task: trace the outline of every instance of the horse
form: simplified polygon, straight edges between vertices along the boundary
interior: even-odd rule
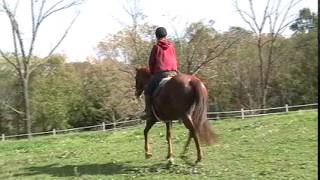
[[[166,124],[166,137],[168,145],[168,150],[167,159],[169,163],[173,163],[173,156],[171,135],[172,121],[175,120],[180,120],[189,131],[189,135],[183,151],[181,157],[187,157],[185,156],[191,140],[193,138],[196,146],[197,156],[196,164],[201,161],[203,156],[200,144],[210,145],[216,142],[216,135],[213,131],[207,119],[207,110],[208,92],[204,84],[196,76],[180,73],[178,75],[174,76],[164,85],[153,94],[152,100],[152,104],[154,115],[146,120],[146,123],[144,131],[144,138],[145,142],[144,146],[146,159],[151,158],[152,155],[148,141],[148,132],[156,122],[160,119]],[[152,78],[152,76],[148,68],[142,67],[144,68],[136,68],[135,85],[136,90],[135,94],[138,99],[140,98],[143,92]]]

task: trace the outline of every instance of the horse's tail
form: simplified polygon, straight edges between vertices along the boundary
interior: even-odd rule
[[[207,90],[202,82],[197,78],[193,77],[191,83],[195,93],[195,103],[194,110],[192,114],[192,119],[195,126],[196,131],[199,136],[201,143],[208,145],[215,143],[217,139],[216,136],[207,119],[207,108],[208,94]]]

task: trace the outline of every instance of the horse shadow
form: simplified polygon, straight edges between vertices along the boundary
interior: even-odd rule
[[[151,165],[146,165],[138,166],[134,165],[133,166],[134,162],[129,161],[125,162],[112,162],[104,164],[86,164],[78,165],[76,164],[72,165],[68,165],[52,164],[44,166],[40,166],[28,167],[24,169],[25,173],[18,174],[14,175],[15,177],[24,176],[29,176],[42,175],[46,174],[55,177],[75,177],[85,175],[102,175],[106,176],[119,175],[136,175],[148,173],[158,173],[165,172],[175,174],[181,174],[181,168],[176,165],[170,165],[166,163],[159,163]],[[190,165],[185,164],[188,166]]]
[[[31,176],[45,174],[50,175],[56,177],[66,177],[86,175],[103,175],[110,176],[120,174],[131,174],[139,170],[139,167],[135,167],[135,166],[130,165],[130,162],[125,162],[117,163],[109,162],[111,163],[101,164],[82,164],[66,165],[52,164],[44,166],[40,166],[28,167],[24,169],[26,173],[20,174],[15,175],[18,176]]]

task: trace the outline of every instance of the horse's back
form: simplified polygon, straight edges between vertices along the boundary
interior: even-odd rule
[[[158,115],[162,120],[166,120],[179,119],[186,115],[186,112],[190,111],[192,106],[194,102],[195,95],[194,90],[190,83],[193,78],[193,76],[180,73],[175,76],[164,85],[157,94],[154,98],[155,109]]]

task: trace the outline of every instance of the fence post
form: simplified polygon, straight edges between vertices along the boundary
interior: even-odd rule
[[[243,120],[245,116],[244,112],[244,109],[242,107],[241,110],[241,117]]]
[[[113,124],[113,128],[115,131],[116,127],[116,122],[114,120]]]
[[[105,131],[105,122],[102,122],[102,131]]]
[[[5,134],[2,134],[2,141],[5,141]]]
[[[56,130],[54,129],[52,131],[54,137],[56,134]]]
[[[286,113],[290,112],[289,111],[289,109],[288,104],[285,104]]]

